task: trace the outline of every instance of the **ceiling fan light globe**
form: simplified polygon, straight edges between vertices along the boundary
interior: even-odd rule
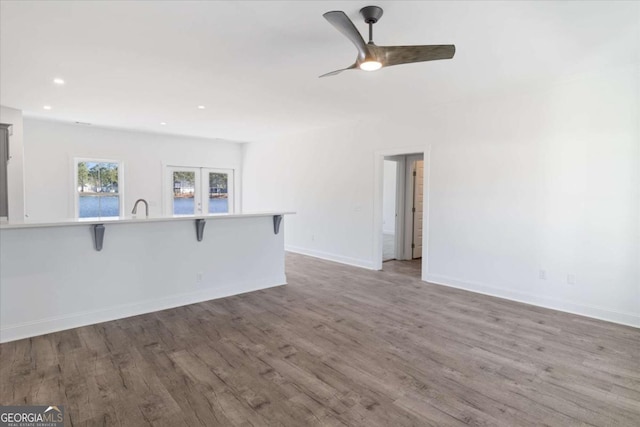
[[[360,69],[366,71],[374,71],[379,69],[383,66],[380,62],[372,60],[362,62],[359,66]]]

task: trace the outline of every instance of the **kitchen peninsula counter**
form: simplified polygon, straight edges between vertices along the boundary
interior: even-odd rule
[[[195,216],[100,218],[53,221],[34,221],[0,224],[0,342],[4,342],[204,301],[286,284],[284,257],[284,217],[293,212],[257,212],[250,213]]]

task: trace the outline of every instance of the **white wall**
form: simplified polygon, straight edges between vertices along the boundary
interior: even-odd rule
[[[138,198],[145,198],[150,204],[150,215],[162,215],[163,179],[163,164],[235,169],[236,203],[236,212],[241,211],[242,165],[242,144],[219,140],[212,140],[120,130],[25,118],[24,122],[25,190],[26,212],[30,220],[43,220],[69,218],[74,217],[74,191],[73,158],[91,158],[120,160],[124,162],[124,188],[125,212],[129,212]]]
[[[383,176],[384,181],[383,186],[383,232],[389,234],[395,234],[396,220],[396,201],[397,179],[397,161],[384,160],[384,167]]]
[[[94,251],[91,225],[79,225],[0,230],[0,343],[61,330],[135,315],[285,284],[283,239],[285,219],[280,234],[274,235],[272,216],[207,219],[202,242],[197,242],[194,220],[172,220],[160,222],[106,223],[103,251]]]
[[[422,279],[633,325],[640,326],[639,176],[640,152],[638,68],[636,64],[576,75],[570,80],[477,100],[446,103],[433,110],[423,110],[415,100],[415,116],[350,124],[248,145],[245,149],[244,174],[244,202],[247,209],[287,208],[298,212],[288,223],[285,245],[291,250],[370,268],[376,265],[374,257],[374,152],[419,145],[430,149],[429,210],[425,219],[427,257]],[[539,280],[540,269],[546,270],[547,280]],[[567,284],[569,274],[575,275],[576,284]]]
[[[10,143],[10,159],[7,170],[8,192],[8,221],[17,222],[23,221],[25,213],[24,182],[23,169],[23,116],[21,111],[3,106],[0,106],[0,123],[7,124],[12,124],[12,135],[9,139]]]

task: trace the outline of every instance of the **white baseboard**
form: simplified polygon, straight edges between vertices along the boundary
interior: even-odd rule
[[[634,327],[640,328],[640,315],[626,312],[621,312],[605,308],[575,303],[544,296],[535,295],[523,292],[500,288],[477,282],[464,281],[442,275],[432,274],[423,275],[423,280],[432,283],[445,286],[501,298],[569,313],[589,317]]]
[[[640,315],[632,313],[622,312],[600,307],[590,306],[533,294],[496,287],[477,282],[464,281],[447,276],[425,273],[422,278],[423,281],[505,299],[541,307],[625,325],[640,328]],[[377,270],[370,260],[361,260],[324,252],[289,245],[285,245],[285,250],[291,252],[371,270]]]
[[[41,319],[32,322],[3,326],[0,330],[0,343],[12,341],[94,324],[163,310],[196,303],[261,290],[286,284],[286,276],[279,279],[259,284],[255,283],[239,283],[188,293],[174,295],[157,299],[129,304],[125,304],[98,310],[74,313],[69,315],[51,318]]]
[[[339,263],[371,270],[376,270],[375,265],[369,260],[365,260],[348,257],[320,251],[288,245],[285,245],[285,251],[296,253],[322,259]]]

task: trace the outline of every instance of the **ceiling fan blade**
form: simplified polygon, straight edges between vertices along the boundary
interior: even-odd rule
[[[353,23],[343,11],[331,11],[323,14],[324,18],[349,39],[356,47],[360,58],[364,59],[368,53],[367,46],[364,40]]]
[[[384,67],[395,65],[418,62],[447,59],[453,58],[455,51],[455,45],[417,45],[415,46],[370,46],[376,55],[382,62]]]
[[[342,69],[337,70],[324,74],[318,77],[320,78],[332,76],[339,74],[344,71],[347,70],[357,68],[357,64],[355,63],[349,67]]]

